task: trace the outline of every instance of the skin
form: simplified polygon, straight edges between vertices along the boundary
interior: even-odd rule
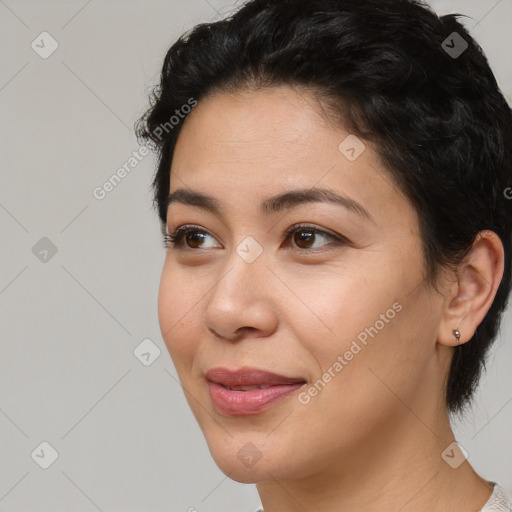
[[[285,86],[253,91],[217,94],[201,100],[185,121],[176,146],[171,171],[170,192],[183,187],[215,196],[224,211],[224,219],[191,205],[172,203],[167,214],[167,231],[172,234],[178,226],[192,223],[209,232],[201,239],[184,237],[181,247],[168,248],[159,290],[159,326],[190,406],[219,468],[234,481],[256,484],[265,512],[320,511],[478,511],[491,495],[492,485],[475,473],[467,460],[454,470],[441,456],[454,439],[446,410],[444,384],[456,342],[451,330],[459,328],[462,344],[469,340],[491,305],[503,273],[504,248],[494,232],[484,231],[457,272],[441,271],[435,292],[425,282],[417,213],[395,185],[371,144],[352,162],[337,149],[349,133],[323,118],[321,105],[310,92]],[[261,413],[250,416],[227,416],[214,409],[204,372],[219,365],[234,369],[247,365],[290,376],[303,377],[311,387],[346,352],[359,334],[378,320],[397,302],[402,309],[380,329],[325,387],[305,405],[294,394]],[[265,216],[259,211],[259,203],[270,196],[296,188],[326,187],[354,199],[369,211],[372,221],[333,203],[309,203]],[[298,235],[283,236],[287,228],[305,222],[327,232],[304,243]],[[235,251],[248,235],[254,238],[264,251],[250,264]],[[239,450],[250,441],[262,457],[250,468],[236,456]],[[336,244],[330,233],[346,237],[348,242]]]

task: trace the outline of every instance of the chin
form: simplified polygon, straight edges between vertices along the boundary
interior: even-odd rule
[[[261,436],[261,441],[258,435],[251,436],[234,434],[230,436],[224,431],[221,435],[205,436],[210,453],[215,463],[223,473],[227,475],[231,479],[241,483],[255,483],[269,478],[269,473],[273,474],[276,463],[274,450],[267,446],[263,446],[265,442],[268,446],[268,441],[264,441],[265,435]]]
[[[255,484],[271,480],[282,480],[292,477],[277,461],[264,461],[263,458],[252,467],[248,467],[231,457],[227,456],[225,457],[213,457],[214,461],[221,471],[232,480],[240,483],[249,484]]]
[[[257,470],[255,468],[251,469],[240,468],[233,464],[227,465],[224,467],[218,464],[217,464],[220,470],[227,476],[232,480],[236,482],[246,484],[256,484],[264,480],[270,479],[268,473],[261,469]]]
[[[223,473],[231,479],[239,483],[252,484],[275,479],[286,479],[304,476],[300,468],[299,460],[292,461],[294,449],[289,456],[285,455],[287,450],[285,446],[279,446],[279,438],[268,439],[267,434],[239,435],[234,433],[232,437],[224,432],[218,436],[205,436],[212,457],[215,463]]]

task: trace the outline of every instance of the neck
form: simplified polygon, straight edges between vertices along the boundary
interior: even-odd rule
[[[484,506],[492,491],[492,485],[477,474],[466,460],[454,470],[444,459],[455,465],[457,454],[449,450],[443,459],[442,455],[454,439],[448,415],[444,410],[420,419],[409,409],[404,408],[402,419],[394,418],[375,435],[353,450],[334,457],[331,463],[299,480],[277,480],[270,478],[257,484],[257,489],[265,512],[331,512],[350,511],[381,512],[385,510],[424,512],[444,512],[448,510],[456,512],[477,512]]]

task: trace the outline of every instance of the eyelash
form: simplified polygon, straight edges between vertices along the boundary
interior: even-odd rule
[[[185,225],[176,229],[173,234],[166,233],[163,238],[163,245],[166,249],[177,246],[182,247],[182,242],[186,234],[191,233],[199,233],[211,236],[208,232],[198,226],[192,225]],[[346,245],[350,242],[345,237],[334,235],[310,225],[304,224],[299,224],[292,226],[284,233],[285,239],[287,239],[294,233],[302,230],[312,232],[310,233],[325,235],[335,240],[337,245]],[[319,252],[319,249],[296,249],[302,252]],[[185,250],[201,250],[186,247]]]

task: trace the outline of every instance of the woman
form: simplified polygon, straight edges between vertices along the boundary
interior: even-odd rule
[[[159,290],[159,325],[190,406],[219,468],[234,481],[256,484],[265,512],[318,511],[444,511],[511,510],[505,489],[475,473],[454,437],[449,418],[470,406],[487,351],[496,337],[511,287],[512,202],[505,192],[512,182],[512,115],[479,46],[453,15],[440,17],[415,0],[252,0],[227,20],[198,25],[169,49],[150,109],[137,125],[138,136],[153,145],[160,158],[153,185],[167,252]]]

